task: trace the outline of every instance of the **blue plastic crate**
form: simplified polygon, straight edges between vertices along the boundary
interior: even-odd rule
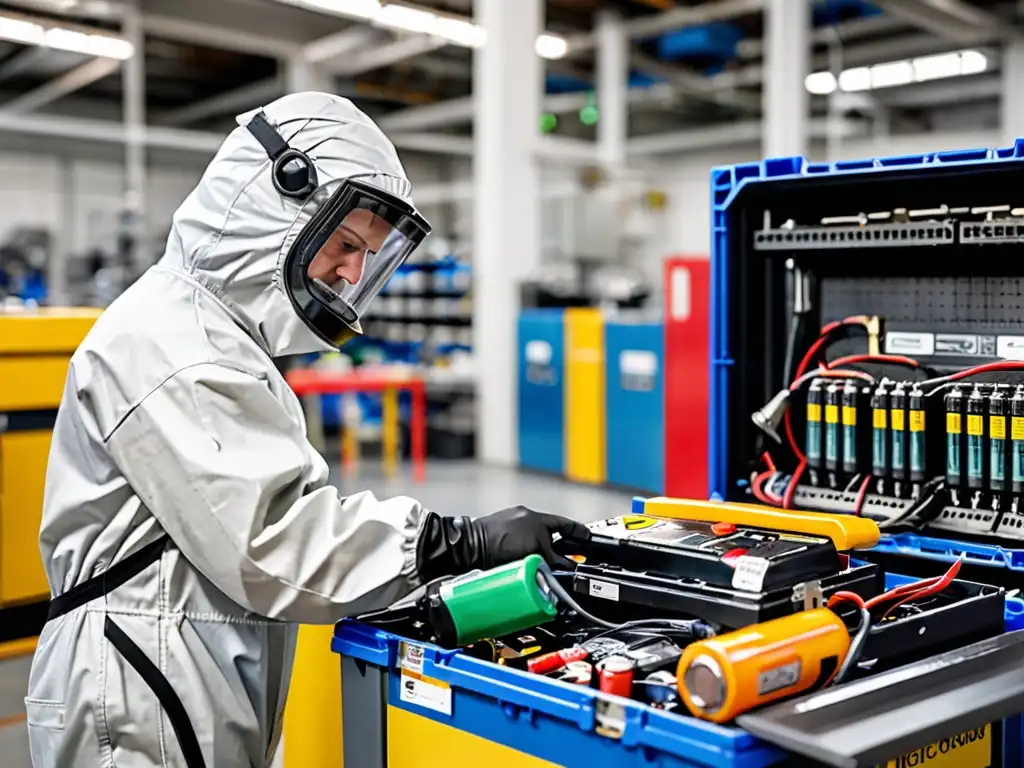
[[[733,229],[732,208],[741,190],[748,186],[791,182],[813,177],[830,176],[862,177],[866,175],[898,170],[902,173],[920,175],[951,168],[980,170],[1024,161],[1024,139],[1018,139],[1012,147],[971,149],[827,163],[811,163],[804,157],[769,158],[762,161],[712,168],[710,176],[712,221],[711,268],[711,381],[709,403],[709,483],[711,493],[729,498],[726,464],[731,419],[748,417],[730,411],[729,395],[734,361],[729,339],[731,309],[729,303],[735,277],[729,271],[731,233]]]
[[[337,625],[331,648],[334,652],[387,671],[387,704],[562,766],[635,765],[656,768],[762,768],[779,762],[787,756],[783,750],[765,743],[737,728],[725,727],[659,711],[630,700],[604,696],[597,691],[493,664],[423,643],[414,643],[423,649],[422,675],[447,684],[452,692],[451,715],[402,701],[399,659],[400,636],[347,620]],[[596,733],[602,701],[610,700],[625,707],[625,725],[618,739]]]

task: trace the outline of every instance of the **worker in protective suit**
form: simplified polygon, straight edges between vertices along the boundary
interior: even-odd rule
[[[554,561],[553,534],[586,539],[586,528],[570,521],[517,507],[477,519],[441,517],[407,497],[378,500],[369,491],[345,497],[327,483],[328,465],[307,441],[302,409],[273,363],[280,356],[331,350],[360,330],[360,316],[372,298],[430,230],[410,202],[410,184],[391,143],[369,119],[344,98],[302,92],[242,116],[197,185],[175,214],[164,257],[108,308],[72,359],[49,458],[40,545],[53,597],[33,663],[26,706],[33,764],[38,768],[266,766],[278,745],[298,623],[332,623],[345,616],[383,608],[431,578],[504,563],[537,552]]]

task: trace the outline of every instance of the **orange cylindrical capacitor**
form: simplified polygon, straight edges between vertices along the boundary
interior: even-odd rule
[[[686,706],[694,716],[718,723],[726,722],[745,712],[779,699],[825,685],[833,678],[847,655],[851,642],[849,632],[843,621],[828,608],[818,608],[783,617],[690,644],[682,653],[677,672],[678,687]]]

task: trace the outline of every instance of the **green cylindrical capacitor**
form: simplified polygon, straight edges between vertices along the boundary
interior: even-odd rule
[[[906,394],[902,381],[895,386],[890,398],[891,452],[891,459],[892,475],[897,481],[907,479],[906,434]]]
[[[838,472],[841,468],[840,462],[841,446],[842,441],[839,422],[840,418],[840,405],[841,401],[840,386],[833,382],[825,390],[824,462],[826,469],[830,472]]]
[[[888,450],[888,395],[887,384],[884,380],[873,393],[871,398],[872,420],[872,474],[881,480],[887,477],[889,471]]]
[[[910,450],[910,480],[916,483],[923,482],[926,478],[926,454],[924,394],[920,387],[915,384],[909,394],[909,428]]]
[[[975,386],[967,400],[967,475],[968,487],[974,489],[980,489],[984,487],[984,448],[983,443],[984,429],[985,399],[980,386]]]
[[[857,417],[859,390],[859,385],[852,379],[845,383],[842,393],[842,409],[841,413],[842,433],[842,469],[845,474],[852,475],[857,474],[859,466],[857,431]]]
[[[1024,492],[1024,386],[1017,386],[1011,401],[1011,443],[1012,465],[1012,491],[1019,494]]]
[[[962,460],[962,448],[961,444],[963,429],[962,425],[963,395],[959,386],[954,386],[946,395],[944,399],[946,414],[946,483],[953,490],[961,486]]]
[[[989,486],[992,491],[1001,492],[1006,490],[1006,442],[1007,434],[1006,399],[1002,391],[997,387],[989,399]]]
[[[437,592],[441,605],[432,599],[431,621],[442,645],[464,645],[484,639],[516,632],[542,624],[554,618],[557,613],[557,601],[544,578],[548,569],[539,555],[531,555],[526,558],[494,569],[473,572],[441,584]]]

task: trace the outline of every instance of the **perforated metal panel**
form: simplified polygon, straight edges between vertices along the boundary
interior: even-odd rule
[[[868,314],[883,317],[888,327],[928,330],[934,332],[993,331],[1020,332],[1024,327],[1024,277],[900,277],[872,278],[824,278],[821,283],[823,320],[827,322],[852,315]]]

